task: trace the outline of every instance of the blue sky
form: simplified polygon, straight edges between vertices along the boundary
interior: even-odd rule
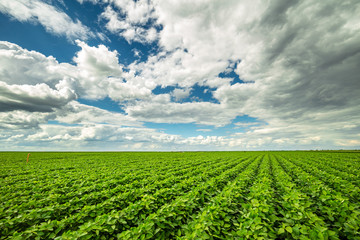
[[[16,0],[0,2],[0,150],[134,150],[138,151],[193,150],[335,149],[341,148],[352,149],[360,147],[359,71],[357,67],[360,57],[357,45],[360,38],[357,11],[360,7],[358,2],[338,3],[323,2],[313,7],[310,1],[296,2],[278,1],[226,2],[211,0],[192,3],[187,1],[129,0],[80,0],[74,1],[52,0]]]

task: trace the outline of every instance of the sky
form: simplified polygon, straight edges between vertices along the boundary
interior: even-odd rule
[[[196,1],[178,0],[0,0],[0,151],[172,151],[251,150],[360,149],[360,0],[330,0],[324,1],[302,0],[202,0]]]

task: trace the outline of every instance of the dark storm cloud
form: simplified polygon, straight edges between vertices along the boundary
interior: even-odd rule
[[[284,25],[287,21],[287,17],[286,12],[287,14],[288,9],[296,5],[299,1],[297,0],[275,0],[277,1],[272,1],[270,5],[268,7],[260,22],[260,25],[265,26],[269,26],[270,28],[274,26],[279,26]]]

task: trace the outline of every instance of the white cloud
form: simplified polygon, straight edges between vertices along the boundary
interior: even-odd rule
[[[81,48],[74,58],[74,62],[76,63],[76,74],[71,75],[78,80],[78,90],[80,95],[85,98],[92,99],[100,99],[109,96],[110,98],[119,102],[130,101],[134,101],[138,99],[148,99],[151,94],[151,89],[156,86],[150,82],[145,82],[143,78],[134,77],[132,73],[123,72],[124,65],[119,64],[118,54],[116,50],[112,51],[103,45],[92,47],[81,41],[76,41]]]
[[[74,70],[70,64],[65,63],[59,64],[54,57],[50,56],[47,57],[40,53],[39,52],[26,50],[15,44],[4,41],[0,41],[0,80],[10,84],[29,84],[34,85],[38,83],[45,83],[54,88],[57,83],[64,78],[64,75],[68,72],[73,72]]]
[[[103,45],[99,45],[98,47],[93,47],[89,46],[85,43],[80,41],[75,41],[81,48],[74,58],[74,62],[76,63],[76,75],[75,75],[78,79],[80,89],[79,90],[85,98],[96,99],[104,98],[108,93],[108,77],[116,76],[121,78],[122,72],[122,66],[118,62],[118,55],[117,50],[111,51]],[[123,81],[120,79],[121,83]]]
[[[94,4],[98,3],[102,0],[76,0],[81,4],[83,4],[85,2],[90,2]]]
[[[196,145],[206,145],[210,146],[212,145],[219,146],[224,139],[224,137],[213,136],[209,136],[205,137],[201,135],[196,136],[198,137],[191,137],[184,139],[180,141],[181,144]]]
[[[76,123],[82,126],[64,126],[61,134],[42,124],[51,116],[45,114],[39,122],[32,123],[32,119],[23,120],[25,126],[40,126],[45,133],[31,132],[34,139],[59,139],[58,134],[90,145],[90,141],[121,141],[128,146],[135,142],[141,148],[151,147],[168,148],[172,146],[199,147],[207,146],[211,149],[243,149],[312,148],[357,147],[360,127],[359,76],[360,49],[358,43],[360,37],[359,12],[360,4],[356,1],[326,1],[315,3],[311,1],[205,1],[101,1],[106,7],[102,17],[107,20],[106,26],[109,31],[124,37],[130,42],[135,41],[150,43],[158,40],[160,51],[143,62],[136,61],[128,66],[122,65],[117,52],[102,45],[95,47],[77,40],[81,49],[74,58],[74,64],[59,64],[56,59],[23,49],[16,45],[4,42],[0,43],[0,76],[7,92],[14,92],[14,84],[20,89],[25,89],[25,83],[35,92],[41,85],[49,97],[66,96],[59,93],[60,89],[71,89],[80,97],[91,99],[100,99],[108,96],[122,104],[127,115],[109,113],[75,104],[65,97],[64,105],[58,106],[51,117],[65,123]],[[217,126],[225,126],[238,116],[246,115],[258,119],[262,124],[239,123],[235,126],[246,128],[222,137],[201,136],[189,138],[161,133],[142,127],[140,121],[150,121],[160,123],[193,123]],[[219,103],[201,102],[174,102],[188,97],[194,84],[216,88],[212,93]],[[246,84],[230,84],[232,77],[222,78],[218,75],[224,71],[228,73],[233,69]],[[176,89],[169,93],[156,96],[150,92],[158,86],[172,86]],[[161,26],[162,31],[155,30],[156,25],[148,26],[151,21]],[[25,108],[18,108],[10,112],[19,114]],[[8,127],[12,118],[6,115],[8,120],[2,126]],[[94,122],[85,121],[93,116]],[[109,122],[109,127],[100,121]],[[19,100],[17,93],[13,99]]]
[[[138,102],[134,105],[127,106],[125,110],[129,115],[141,121],[150,121],[160,123],[194,123],[207,125],[222,126],[229,124],[231,119],[235,118],[236,114],[232,111],[226,111],[221,105],[207,102],[179,103],[170,102],[169,95],[163,94],[164,96],[168,96],[167,100],[160,102],[150,101],[146,102],[144,101]]]
[[[181,100],[182,99],[187,98],[190,94],[190,89],[181,89],[177,88],[173,90],[171,94],[175,99],[177,101]]]
[[[51,117],[55,117],[53,113],[41,112],[31,112],[20,110],[14,110],[16,111],[6,112],[0,112],[0,129],[2,129],[2,131],[11,130],[9,137],[13,135],[14,131],[20,130],[21,131],[27,131],[27,129],[34,129],[38,128],[39,124],[44,123],[46,123]]]
[[[64,107],[56,111],[56,116],[57,117],[53,119],[61,123],[89,125],[94,124],[103,124],[105,123],[110,125],[119,126],[128,126],[139,127],[143,125],[135,119],[129,116],[119,113],[111,112],[99,108],[81,104],[76,101],[72,101]]]
[[[160,146],[166,144],[173,144],[179,139],[179,136],[160,133],[155,130],[141,127],[120,127],[115,125],[101,124],[92,124],[81,126],[63,126],[46,124],[39,127],[41,127],[37,132],[22,137],[24,141],[36,143],[46,142],[47,145],[60,144],[61,147],[65,144],[73,143],[75,148],[78,148],[82,150],[106,150],[111,149],[136,150],[139,145],[145,148],[153,149],[156,146]]]
[[[360,146],[360,140],[356,139],[340,139],[342,140],[338,140],[337,143],[339,145],[345,147],[356,147]]]
[[[53,6],[41,1],[37,0],[13,0],[9,1],[0,1],[0,12],[11,16],[15,19],[22,22],[29,21],[27,22],[39,23],[45,28],[47,32],[57,35],[66,36],[70,40],[81,39],[85,40],[95,35],[91,31],[78,20],[74,21],[65,13],[59,9]]]
[[[110,78],[109,81],[109,88],[108,95],[114,100],[116,100],[120,102],[127,101],[133,101],[137,99],[147,99],[149,98],[151,94],[151,90],[143,86],[129,83],[120,81],[119,79],[114,78]]]
[[[111,33],[118,34],[123,37],[129,42],[137,41],[143,43],[151,43],[155,41],[158,37],[158,33],[156,28],[152,27],[148,28],[146,25],[153,19],[153,6],[147,0],[133,1],[132,0],[120,1],[115,0],[110,2],[114,3],[112,5],[108,5],[105,10],[100,16],[107,21],[106,27]]]
[[[1,81],[0,82],[0,111],[4,111],[23,110],[31,112],[50,112],[54,110],[54,108],[59,108],[65,105],[72,100],[76,99],[76,95],[74,91],[66,87],[57,89],[56,90],[52,89],[47,85],[43,83],[34,86],[30,85],[9,85]]]
[[[210,119],[209,124],[217,122],[227,123],[237,115],[246,114],[266,123],[257,130],[250,130],[245,138],[250,142],[249,147],[282,142],[275,140],[290,137],[300,146],[307,146],[320,135],[319,146],[334,145],[336,139],[346,136],[354,136],[349,131],[343,132],[333,130],[342,128],[343,124],[359,126],[359,97],[358,64],[360,57],[360,50],[357,43],[359,37],[359,18],[356,13],[359,9],[359,3],[352,1],[346,3],[330,2],[323,2],[314,5],[311,1],[294,2],[280,1],[265,3],[261,1],[232,1],[225,3],[221,1],[201,1],[196,3],[185,1],[153,1],[158,23],[164,25],[159,37],[159,44],[164,50],[143,63],[132,65],[133,69],[146,79],[164,87],[173,86],[190,87],[195,84],[219,87],[212,94],[221,104],[207,104],[214,107],[198,109],[198,103],[176,104],[141,103],[127,108],[128,113],[141,119],[149,119],[159,122],[192,122],[203,123],[204,118]],[[235,70],[242,80],[255,83],[229,85],[229,79],[218,78],[218,74],[227,70],[228,66],[241,59]],[[247,142],[243,138],[240,142]]]
[[[209,129],[198,129],[195,131],[206,132],[210,132],[213,130]]]
[[[74,91],[79,98],[96,99],[101,99],[108,96],[118,101],[123,101],[142,98],[148,98],[156,84],[149,82],[145,82],[142,77],[134,77],[129,73],[123,72],[123,65],[119,64],[118,54],[116,50],[112,51],[103,45],[92,47],[81,41],[75,41],[82,50],[78,51],[73,59],[75,65],[64,63],[58,63],[55,58],[51,56],[47,57],[37,52],[24,49],[14,43],[0,41],[0,76],[1,80],[8,84],[29,85],[34,85],[44,83],[53,89],[70,89]]]
[[[237,122],[233,124],[237,127],[235,128],[242,128],[251,127],[256,125],[260,125],[259,124],[258,122]]]
[[[122,66],[118,62],[118,54],[116,50],[110,51],[107,47],[103,45],[99,45],[98,47],[92,47],[81,41],[77,40],[76,42],[79,47],[81,47],[81,51],[77,52],[76,56],[74,57],[74,61],[77,65],[84,77],[88,78],[93,75],[98,76],[109,76],[113,75],[117,76],[121,75],[122,71]]]

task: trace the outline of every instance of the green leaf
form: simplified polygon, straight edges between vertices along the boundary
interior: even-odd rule
[[[289,225],[288,227],[287,225],[286,230],[287,231],[290,233],[292,233],[293,230],[292,229]]]

